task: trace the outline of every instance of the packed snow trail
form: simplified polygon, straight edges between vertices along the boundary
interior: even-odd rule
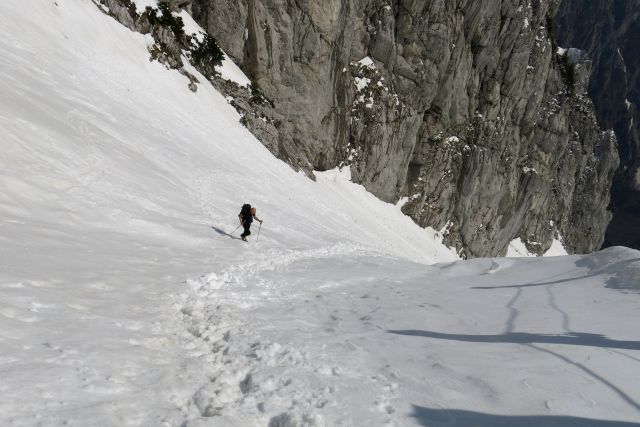
[[[592,256],[526,260],[492,259],[424,266],[363,252],[346,253],[330,248],[315,255],[292,257],[274,254],[189,282],[190,289],[178,304],[189,333],[203,344],[196,351],[211,353],[209,378],[195,399],[200,414],[210,415],[222,425],[277,425],[285,421],[295,425],[489,425],[557,426],[572,425],[618,426],[635,425],[640,416],[639,387],[635,377],[640,361],[640,341],[636,330],[621,328],[620,320],[638,318],[638,296],[608,289],[626,282],[621,267],[640,263],[639,253],[617,247]]]
[[[128,31],[88,0],[23,1],[0,1],[0,315],[0,421],[6,426],[199,426],[522,425],[629,425],[638,420],[638,294],[628,289],[639,283],[638,252],[615,248],[592,256],[534,260],[497,259],[455,263],[456,255],[438,242],[438,233],[417,227],[393,205],[383,203],[349,181],[348,170],[319,173],[315,183],[276,159],[239,124],[239,116],[200,75],[197,94],[188,90],[189,79],[148,59],[151,38]],[[248,245],[228,237],[244,202],[254,204],[264,222],[258,244],[252,236]]]

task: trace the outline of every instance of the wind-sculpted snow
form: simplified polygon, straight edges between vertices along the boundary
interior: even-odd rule
[[[640,254],[636,251],[630,251],[625,248],[618,247],[597,253],[590,257],[584,259],[579,265],[589,267],[589,275],[606,274],[609,276],[605,283],[607,287],[625,290],[640,290]]]
[[[0,395],[1,426],[249,426],[568,425],[623,426],[638,421],[640,338],[638,331],[638,252],[617,247],[594,255],[540,259],[480,259],[465,263],[440,243],[440,233],[419,228],[395,206],[376,199],[338,170],[318,174],[315,183],[276,159],[238,123],[239,116],[213,88],[205,83],[193,94],[186,77],[148,60],[148,38],[132,33],[101,12],[89,0],[23,1],[0,1]],[[237,239],[237,215],[243,202],[254,203],[264,224],[254,223],[248,244]]]

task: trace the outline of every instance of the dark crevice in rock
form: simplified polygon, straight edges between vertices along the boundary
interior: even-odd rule
[[[637,46],[640,35],[640,0],[604,0],[596,2],[587,2],[579,0],[563,0],[556,17],[556,31],[562,46],[577,48],[586,51],[593,62],[593,70],[588,87],[588,91],[595,104],[598,121],[602,129],[614,129],[619,143],[620,166],[614,177],[611,191],[613,218],[607,230],[604,246],[621,245],[640,249],[640,223],[637,219],[640,213],[640,113],[638,106],[640,99],[640,51]]]

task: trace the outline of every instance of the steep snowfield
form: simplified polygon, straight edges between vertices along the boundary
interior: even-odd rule
[[[185,77],[148,59],[149,38],[126,30],[88,0],[0,1],[0,401],[0,424],[11,426],[204,426],[551,425],[623,426],[640,421],[640,342],[639,253],[617,247],[594,255],[535,259],[486,259],[463,262],[438,242],[435,231],[419,229],[397,207],[379,201],[348,180],[347,172],[324,172],[313,182],[274,158],[238,122],[238,114],[205,82],[192,94]],[[239,207],[245,201],[257,206],[264,225],[255,224],[248,244],[229,234],[236,226]]]

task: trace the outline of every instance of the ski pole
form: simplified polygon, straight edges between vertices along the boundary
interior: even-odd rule
[[[240,225],[230,233],[229,234],[231,235],[242,226],[242,224]]]
[[[259,237],[262,223],[261,221],[260,224],[258,234],[256,240],[256,244],[258,241]]]

